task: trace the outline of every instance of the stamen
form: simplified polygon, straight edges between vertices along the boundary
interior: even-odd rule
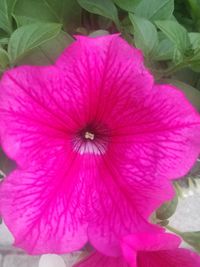
[[[86,139],[94,140],[95,135],[89,132],[85,132],[85,135],[84,135]]]
[[[76,132],[72,141],[73,150],[78,153],[82,155],[87,154],[92,154],[98,156],[105,154],[107,150],[109,143],[110,140],[109,135],[109,131],[106,125],[99,123],[92,123],[90,124],[86,124],[85,127]]]

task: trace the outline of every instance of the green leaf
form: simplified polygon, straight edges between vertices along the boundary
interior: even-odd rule
[[[137,6],[141,1],[142,0],[113,0],[120,8],[129,12],[134,12]]]
[[[189,6],[190,4],[191,11],[193,16],[191,17],[200,18],[200,1],[198,0],[188,0]]]
[[[39,46],[40,45],[50,39],[54,37],[59,33],[61,29],[61,25],[60,24],[52,23],[33,23],[35,24],[31,24],[18,28],[11,36],[8,45],[8,53],[12,64],[16,62],[16,61],[27,53],[32,49]]]
[[[160,20],[169,19],[171,16],[174,10],[174,0],[151,0],[151,2],[149,5],[149,0],[142,0],[136,8],[135,10],[135,14],[139,16],[144,17],[148,19],[153,21],[156,20]]]
[[[190,66],[192,70],[196,72],[200,72],[200,33],[194,32],[190,33],[189,32],[189,36],[193,51],[193,54],[190,59]]]
[[[190,64],[190,68],[195,72],[199,73],[200,71],[200,59],[194,61]]]
[[[72,43],[74,39],[64,31],[61,31],[60,33],[53,38],[40,45],[34,49],[30,50],[32,51],[26,55],[20,60],[18,61],[18,65],[48,65],[53,64],[60,55],[64,50],[67,47]]]
[[[158,43],[158,36],[156,28],[151,22],[144,18],[138,17],[130,13],[129,12],[129,17],[134,28],[134,39],[136,47],[137,47],[143,50],[143,51],[146,56],[149,56]]]
[[[9,41],[9,38],[3,37],[5,38],[0,38],[0,45],[7,45]]]
[[[192,47],[195,51],[195,49],[200,49],[200,33],[195,32],[191,32],[190,34],[189,32],[190,43],[191,41]]]
[[[12,14],[13,10],[16,0],[0,0],[0,28],[7,32],[7,33],[11,33],[12,31]]]
[[[37,20],[38,19],[34,19],[30,17],[23,16],[19,16],[13,15],[14,18],[17,24],[17,27],[19,27],[29,24],[33,23],[41,21],[39,19]],[[41,19],[42,22],[46,22],[44,21],[42,21]],[[51,21],[50,19],[49,21]]]
[[[9,59],[8,54],[4,49],[0,47],[0,67],[1,69],[5,69],[9,64]]]
[[[193,51],[193,55],[191,59],[192,61],[196,61],[198,60],[199,62],[200,58],[200,33],[189,33],[189,36]]]
[[[103,16],[109,18],[115,22],[117,26],[119,25],[119,21],[118,16],[117,9],[113,2],[110,0],[78,0],[78,2],[82,8],[92,13]]]
[[[156,217],[160,220],[166,220],[170,218],[175,212],[178,204],[178,197],[176,196],[175,195],[174,199],[163,204],[160,208],[156,210]]]
[[[4,30],[0,29],[0,45],[3,45],[8,44],[9,36],[8,35]]]
[[[58,22],[60,21],[64,26],[64,28],[71,29],[72,29],[76,26],[80,26],[79,25],[81,21],[81,9],[79,5],[76,0],[43,0],[45,4],[48,8],[50,10],[54,13],[56,18],[57,18]]]
[[[14,12],[14,16],[17,22],[18,26],[26,25],[27,23],[40,22],[55,22],[62,23],[68,29],[79,25],[81,18],[81,9],[76,0],[22,0],[18,0],[15,6]]]
[[[178,80],[182,82],[190,85],[194,87],[196,86],[198,79],[199,75],[195,73],[188,68],[186,67],[187,68],[180,69],[172,75],[173,79]]]
[[[153,55],[152,56],[154,60],[159,60],[157,61],[165,60],[169,60],[173,59],[174,53],[175,53],[175,49],[174,45],[170,40],[165,38],[166,39],[161,40],[158,45],[157,45],[153,51]]]
[[[168,20],[164,20],[166,21],[156,21],[156,24],[159,29],[174,43],[179,51],[183,54],[185,54],[190,48],[191,50],[191,45],[188,32],[186,30],[183,26],[178,23],[179,22]]]
[[[58,20],[54,12],[51,11],[53,10],[50,10],[43,0],[18,0],[15,6],[14,11],[14,17],[16,18],[18,26],[26,25],[23,23],[27,23],[28,20],[29,22],[29,23],[41,21],[44,22],[58,22]]]
[[[196,251],[200,252],[200,231],[196,231],[198,232],[186,232],[180,233],[180,234],[184,241],[188,243],[190,245],[195,249],[196,249]]]

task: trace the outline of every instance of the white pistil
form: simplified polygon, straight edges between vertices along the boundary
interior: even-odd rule
[[[85,132],[85,136],[84,134],[86,140],[87,139],[94,140],[94,136],[95,138],[94,134],[93,134],[89,132]]]

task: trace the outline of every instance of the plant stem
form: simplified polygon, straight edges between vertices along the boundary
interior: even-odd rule
[[[180,231],[169,225],[165,226],[165,228],[166,228],[170,231],[178,235],[181,235],[181,231]]]

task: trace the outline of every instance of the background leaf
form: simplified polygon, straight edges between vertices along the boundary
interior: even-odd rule
[[[29,53],[26,55],[20,60],[18,60],[18,65],[52,65],[68,45],[69,46],[73,41],[73,38],[65,32],[61,31],[58,35],[35,48]]]
[[[40,45],[50,39],[54,37],[59,33],[61,29],[61,25],[60,24],[52,23],[33,23],[35,24],[31,24],[18,28],[11,36],[8,45],[8,52],[11,62],[11,63],[15,63],[19,58],[23,56],[32,49]]]
[[[200,1],[198,0],[187,0],[188,4],[189,3],[191,10],[191,15],[194,17],[192,18],[199,19],[200,19]]]
[[[119,21],[118,16],[117,9],[113,2],[110,0],[78,0],[78,2],[82,8],[83,8],[92,13],[103,16],[109,18],[115,22],[118,27],[119,25]]]
[[[147,56],[149,56],[158,43],[158,37],[156,27],[148,20],[144,18],[138,17],[130,13],[129,12],[129,17],[131,21],[134,28],[134,40],[136,47],[137,47],[143,50],[144,54]]]
[[[12,32],[12,14],[13,10],[16,0],[0,0],[0,28],[4,30],[5,32],[10,33]]]
[[[191,69],[197,72],[200,72],[200,33],[194,32],[190,33],[189,32],[189,36],[193,51],[193,54],[191,58],[190,59],[190,65]]]
[[[169,60],[173,58],[174,52],[174,47],[172,43],[167,39],[165,39],[161,41],[154,50],[154,52],[153,59],[156,60]]]
[[[4,30],[0,29],[0,45],[3,45],[8,43],[9,37],[8,32],[7,34]]]
[[[186,53],[191,47],[191,45],[188,33],[184,27],[177,22],[175,21],[166,20],[164,21],[156,21],[156,24],[159,29],[174,43],[182,54]]]
[[[175,50],[175,46],[173,42],[169,39],[161,32],[159,32],[158,35],[159,39],[159,43],[157,45],[154,49],[152,54],[152,58],[155,60],[161,61],[162,60],[172,60],[174,56]]]
[[[190,34],[189,32],[190,43],[191,41],[192,47],[195,51],[196,49],[200,50],[200,33],[195,32],[191,32]]]
[[[8,44],[9,40],[9,38],[0,38],[0,45],[3,45]]]
[[[144,17],[148,19],[153,21],[156,20],[160,20],[169,19],[171,16],[174,10],[174,0],[161,0],[163,1],[157,0],[151,0],[151,3],[149,3],[149,0],[142,0],[138,5],[135,10],[135,14],[139,16]]]
[[[46,5],[47,7],[48,5],[49,10],[52,10],[58,20],[58,22],[61,22],[64,26],[64,28],[69,29],[71,29],[75,27],[75,26],[79,26],[79,24],[81,20],[81,9],[76,0],[43,0]]]
[[[66,29],[71,29],[74,27],[79,26],[81,18],[81,9],[76,0],[22,0],[18,0],[15,6],[14,13],[15,18],[17,22],[18,26],[26,25],[28,23],[39,22],[58,22],[64,25]]]
[[[193,61],[190,65],[191,69],[195,72],[199,73],[200,71],[200,60],[198,59],[197,61]]]
[[[8,54],[4,49],[0,47],[0,67],[1,69],[5,69],[9,64],[9,59]]]
[[[120,8],[129,12],[134,12],[136,7],[137,7],[137,5],[142,1],[140,0],[113,0]]]

